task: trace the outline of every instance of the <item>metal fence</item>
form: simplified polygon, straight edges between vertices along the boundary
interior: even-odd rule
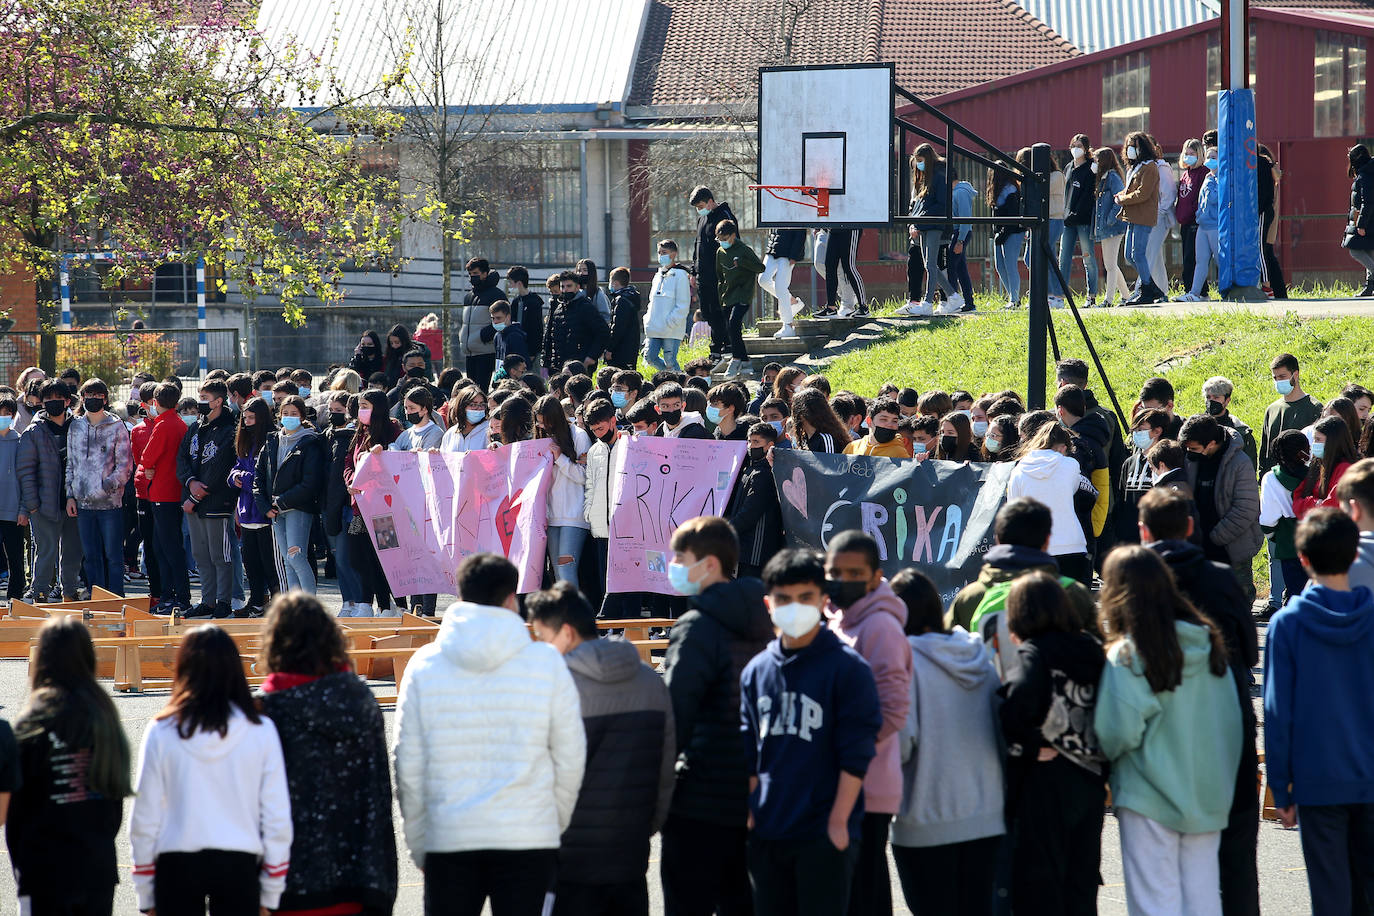
[[[82,328],[69,331],[56,331],[56,370],[77,367],[83,378],[98,377],[112,384],[123,383],[138,369],[160,377],[174,374],[183,377],[199,376],[199,329],[137,329]],[[247,367],[248,362],[243,353],[238,328],[216,328],[205,330],[209,366],[235,372]]]
[[[288,367],[305,369],[318,375],[330,366],[348,363],[364,331],[375,330],[384,340],[393,325],[403,325],[414,336],[419,322],[431,313],[438,317],[442,329],[444,308],[433,304],[401,305],[340,305],[304,308],[306,318],[304,327],[294,327],[284,322],[279,307],[259,307],[250,309],[247,336],[247,345],[253,369]],[[458,337],[463,308],[460,304],[448,307],[450,333],[448,343],[439,348],[431,347],[436,367],[444,361],[445,352],[451,352]]]

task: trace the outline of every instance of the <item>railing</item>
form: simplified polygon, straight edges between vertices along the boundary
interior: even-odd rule
[[[184,377],[199,376],[199,330],[195,328],[165,329],[141,329],[81,328],[68,331],[56,331],[56,370],[77,367],[83,378],[98,377],[112,384],[123,383],[136,371],[145,371],[158,378],[173,374]],[[209,367],[236,372],[249,366],[240,346],[240,334],[237,328],[205,329]]]

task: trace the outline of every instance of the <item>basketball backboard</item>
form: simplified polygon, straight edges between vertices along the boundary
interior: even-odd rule
[[[828,188],[829,192],[828,216],[819,216],[815,205],[777,198],[764,190],[759,192],[759,226],[821,227],[837,224],[852,226],[885,226],[889,224],[894,170],[893,118],[895,65],[888,63],[825,66],[771,67],[759,70],[759,184],[764,186]],[[784,191],[781,196],[804,200],[805,195]]]

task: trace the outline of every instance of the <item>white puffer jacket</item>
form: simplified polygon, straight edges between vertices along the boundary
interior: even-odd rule
[[[671,267],[657,271],[652,282],[648,306],[645,317],[644,331],[646,338],[682,339],[687,329],[687,320],[691,304],[690,278],[685,268],[675,263]]]
[[[577,455],[561,454],[553,466],[553,476],[548,495],[547,508],[547,525],[588,529],[585,509],[587,468],[585,463],[579,464],[576,459],[588,454],[592,444],[590,436],[579,427],[573,426],[571,430]]]
[[[552,646],[533,641],[519,615],[509,610],[459,601],[445,612],[437,641],[417,651],[402,680],[397,709],[395,759],[397,789],[407,845],[417,866],[423,867],[426,853],[483,850],[556,849],[571,819],[580,788],[585,763],[586,745],[577,688],[561,656]]]
[[[587,454],[585,474],[585,516],[592,538],[609,538],[609,522],[613,481],[611,475],[616,449],[624,449],[622,443],[626,441],[626,434],[620,433],[613,447],[599,441],[593,443]]]

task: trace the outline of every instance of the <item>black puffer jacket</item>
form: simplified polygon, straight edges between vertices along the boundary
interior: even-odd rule
[[[578,689],[587,741],[587,764],[571,822],[563,835],[559,851],[560,879],[579,884],[604,885],[641,880],[648,865],[649,839],[665,820],[674,784],[675,734],[671,700],[661,677],[641,660],[634,645],[618,639],[586,640],[564,657]]]
[[[1357,171],[1351,185],[1349,219],[1343,234],[1342,246],[1348,249],[1363,250],[1374,249],[1374,159],[1369,159]],[[1360,229],[1366,230],[1364,235],[1358,234]]]
[[[673,627],[665,660],[665,680],[672,698],[677,736],[676,784],[671,809],[674,816],[737,828],[746,825],[749,776],[745,742],[740,733],[740,677],[744,667],[774,637],[771,622],[763,603],[764,587],[758,579],[744,578],[711,586],[691,600],[691,609],[681,616]]]
[[[771,231],[768,237],[764,254],[778,258],[785,258],[795,261],[803,260],[805,256],[807,231],[803,229],[790,229],[778,228]]]
[[[556,304],[550,316],[544,339],[544,365],[552,370],[561,367],[564,362],[575,360],[600,359],[609,344],[610,328],[597,310],[593,301],[583,294],[572,300]]]
[[[342,517],[343,508],[350,505],[351,497],[344,482],[344,467],[351,450],[356,428],[351,426],[328,428],[324,434],[329,465],[325,479],[322,507],[323,522],[326,535],[335,536],[343,532]]]
[[[269,434],[258,454],[253,483],[254,497],[260,511],[266,516],[275,503],[279,510],[297,509],[314,513],[318,508],[323,491],[323,483],[329,460],[324,448],[324,440],[312,429],[306,428],[300,434],[303,438],[278,466],[277,449],[280,431]]]
[[[367,916],[391,913],[398,890],[397,856],[392,817],[392,788],[382,714],[370,690],[351,672],[339,672],[299,686],[264,693],[261,697],[262,712],[272,719],[280,736],[288,783],[294,832],[287,881],[280,905],[281,910],[319,908],[360,901]]]
[[[221,409],[220,415],[212,421],[204,416],[184,437],[178,456],[178,475],[183,484],[183,500],[193,499],[189,487],[189,480],[195,480],[208,487],[208,493],[194,505],[196,514],[202,517],[226,517],[232,515],[240,490],[228,483],[228,475],[236,463],[235,437],[237,425],[235,415],[225,407]]]

